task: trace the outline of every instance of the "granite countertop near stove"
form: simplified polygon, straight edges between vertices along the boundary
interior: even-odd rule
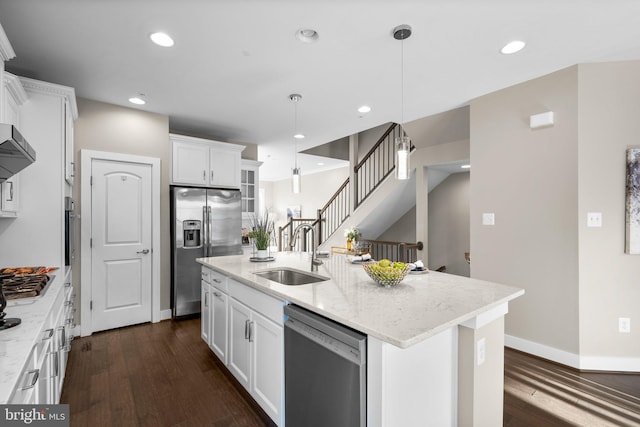
[[[20,376],[22,370],[33,347],[41,337],[45,320],[52,308],[59,294],[62,290],[65,278],[69,271],[69,267],[48,274],[55,276],[52,282],[47,285],[48,289],[41,296],[28,298],[9,300],[5,310],[7,318],[21,318],[21,324],[12,328],[0,331],[0,404],[6,404]]]
[[[437,334],[524,294],[524,290],[516,287],[459,276],[431,271],[425,274],[410,274],[396,287],[386,288],[377,284],[366,274],[361,265],[349,263],[344,255],[333,255],[322,260],[324,264],[319,266],[317,274],[328,277],[328,281],[305,285],[289,286],[265,279],[253,273],[272,268],[288,267],[310,272],[310,258],[308,253],[290,252],[274,253],[275,260],[270,262],[251,262],[248,255],[200,258],[197,262],[247,285],[279,298],[298,305],[369,335],[401,348],[406,348]]]

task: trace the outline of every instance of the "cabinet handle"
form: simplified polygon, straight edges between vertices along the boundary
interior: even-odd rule
[[[206,170],[203,170],[203,181],[207,182],[206,181]]]
[[[209,292],[205,293],[205,307],[206,309],[209,305],[208,304],[208,297],[209,293],[207,293]]]
[[[33,388],[37,382],[39,377],[39,369],[35,369],[27,372],[26,375],[32,374],[33,375],[31,381],[32,382],[21,389],[23,390],[27,390]]]
[[[55,356],[55,374],[52,376],[57,377],[59,376],[59,352],[57,351],[52,354]]]
[[[249,342],[253,342],[254,341],[253,336],[253,326],[254,322],[249,322]]]
[[[65,301],[65,306],[68,307],[72,307],[74,303],[72,300],[68,300],[70,301]]]
[[[64,346],[66,345],[67,338],[66,337],[66,327],[64,326],[60,326],[59,328],[61,331],[61,345]]]
[[[217,283],[221,283],[223,282],[219,279],[215,279],[214,277],[213,281]]]
[[[13,201],[14,195],[13,196],[14,187],[14,183],[11,181],[8,182],[8,183],[10,187],[9,190],[9,198],[5,200],[8,202],[9,202]]]
[[[65,288],[67,288],[71,287],[71,282],[66,282],[64,285]]]
[[[214,172],[212,169],[211,174],[211,180],[213,183],[214,177]]]
[[[70,162],[71,167],[71,171],[70,176],[72,179],[75,175],[75,162]]]
[[[214,296],[220,298],[222,295],[220,292],[214,292]]]
[[[250,329],[249,331],[250,320],[247,319],[245,322],[245,339],[249,340]]]
[[[46,335],[47,332],[49,334],[45,336],[44,336],[42,340],[43,341],[45,341],[49,339],[53,336],[54,330],[52,329],[48,329],[44,331]]]

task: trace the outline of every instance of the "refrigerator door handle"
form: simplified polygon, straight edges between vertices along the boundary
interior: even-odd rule
[[[212,243],[212,208],[211,206],[207,206],[207,249],[208,255],[206,256],[212,256],[213,252]]]
[[[203,211],[202,230],[203,231],[202,242],[204,252],[204,256],[207,257],[208,255],[208,239],[209,235],[208,230],[208,220],[207,207],[206,205],[202,207]]]

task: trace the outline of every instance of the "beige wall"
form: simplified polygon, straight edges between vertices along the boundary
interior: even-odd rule
[[[265,192],[265,208],[269,210],[270,214],[277,214],[276,227],[285,225],[287,220],[286,215],[286,208],[289,206],[300,206],[302,218],[316,218],[317,214],[317,209],[322,208],[339,187],[346,179],[348,175],[348,167],[344,167],[320,173],[302,175],[301,185],[302,191],[297,194],[292,193],[291,184],[291,179],[269,182],[261,182],[260,186]]]
[[[511,303],[506,323],[506,334],[575,354],[579,352],[578,286],[578,67],[572,67],[476,99],[471,102],[471,175],[470,196],[471,276],[525,288],[526,294]],[[529,116],[550,110],[555,113],[556,123],[553,127],[534,130],[529,128]],[[495,213],[495,226],[483,226],[480,220],[484,212]]]
[[[161,210],[160,214],[161,228],[160,240],[161,244],[161,310],[170,309],[170,261],[169,218],[169,137],[168,116],[155,114],[81,98],[77,98],[79,116],[74,125],[75,139],[75,160],[77,165],[74,195],[76,202],[76,209],[80,211],[80,167],[81,169],[79,151],[85,149],[138,155],[159,158],[161,162]],[[79,294],[80,290],[80,255],[76,257],[74,268],[74,286]],[[79,212],[83,221],[88,220]],[[77,248],[81,247],[77,241]],[[78,294],[77,302],[81,298]]]
[[[625,255],[625,152],[628,147],[640,145],[640,61],[579,65],[578,75],[579,99],[579,131],[580,139],[578,152],[579,166],[579,206],[577,214],[579,223],[580,331],[580,355],[588,356],[640,358],[640,255]],[[603,228],[586,228],[586,212],[603,212]],[[631,317],[631,333],[618,333],[618,317]]]
[[[380,235],[373,238],[375,240],[403,242],[416,242],[416,210],[414,205],[403,216]]]
[[[429,268],[437,268],[444,265],[447,273],[469,277],[470,270],[469,265],[464,258],[464,252],[469,252],[470,233],[469,220],[469,189],[470,185],[469,172],[452,174],[429,193],[428,209],[428,242]]]

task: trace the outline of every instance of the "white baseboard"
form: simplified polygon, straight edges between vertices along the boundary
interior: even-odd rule
[[[160,315],[160,321],[164,320],[171,319],[172,315],[172,313],[171,309],[167,309],[165,310],[161,310]]]
[[[505,346],[531,354],[549,360],[582,370],[625,372],[640,372],[640,358],[609,357],[593,356],[582,356],[548,346],[509,335],[505,335]]]

